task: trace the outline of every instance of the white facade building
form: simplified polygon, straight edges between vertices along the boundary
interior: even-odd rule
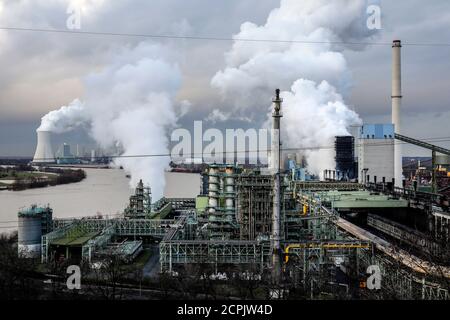
[[[358,145],[358,179],[359,183],[376,182],[382,182],[384,177],[386,182],[392,182],[392,179],[395,178],[394,167],[394,124],[376,124],[372,125],[368,124],[363,126],[361,129]]]

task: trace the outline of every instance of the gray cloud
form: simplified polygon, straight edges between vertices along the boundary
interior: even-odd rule
[[[87,74],[102,68],[117,49],[126,46],[133,46],[143,39],[135,38],[39,33],[12,31],[0,31],[0,61],[1,65],[0,82],[0,155],[32,155],[35,139],[34,132],[42,115],[67,103],[83,94],[83,89],[80,79]],[[96,1],[86,1],[86,10],[82,17],[82,31],[188,35],[230,37],[239,32],[240,24],[247,20],[259,25],[264,23],[269,12],[279,4],[278,0],[217,1],[199,0],[160,0],[156,1],[134,0]],[[448,136],[448,128],[432,124],[448,116],[450,76],[446,71],[450,69],[450,47],[423,47],[403,46],[403,79],[405,120],[413,124],[408,129],[411,135],[425,138],[427,131],[437,136]],[[163,40],[172,50],[177,57],[184,77],[183,85],[177,97],[180,101],[186,99],[192,103],[189,113],[180,124],[189,127],[192,120],[204,118],[219,106],[227,107],[216,90],[210,87],[211,77],[225,66],[224,53],[230,49],[233,42],[185,40]],[[406,42],[450,43],[450,3],[445,0],[436,0],[428,3],[418,0],[386,1],[382,2],[382,30],[377,41],[386,43],[398,37]],[[353,77],[353,89],[346,101],[368,122],[379,119],[389,119],[390,109],[390,46],[372,46],[357,52],[343,51]],[[66,11],[69,1],[55,0],[37,0],[33,1],[3,0],[0,7],[0,25],[10,27],[52,28],[64,29],[67,17]],[[242,126],[240,122],[230,122],[229,126]]]

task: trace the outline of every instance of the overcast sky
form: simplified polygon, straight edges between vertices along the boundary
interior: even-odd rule
[[[35,132],[43,115],[83,95],[82,77],[103,68],[113,53],[124,47],[133,47],[142,41],[159,42],[171,48],[182,72],[183,83],[177,99],[190,101],[192,105],[189,113],[180,120],[180,125],[191,129],[193,120],[205,119],[218,105],[226,109],[217,90],[211,87],[211,78],[225,67],[225,53],[231,49],[232,41],[173,39],[157,40],[127,37],[0,30],[0,156],[33,156],[36,138]],[[66,29],[67,10],[70,3],[82,4],[81,31],[105,32],[229,38],[238,33],[242,23],[249,21],[259,25],[264,24],[270,11],[279,6],[279,0],[227,0],[222,1],[200,0],[116,0],[112,1],[96,0],[65,1],[61,0],[0,0],[0,27],[13,27],[43,29]],[[403,79],[403,127],[405,135],[420,138],[450,137],[450,46],[406,46],[402,47]],[[344,50],[344,54],[352,75],[352,88],[349,95],[345,96],[346,102],[367,123],[390,122],[391,46],[372,45],[357,51]],[[450,2],[446,0],[398,0],[394,1],[381,1],[382,28],[373,42],[390,42],[394,39],[400,39],[405,43],[450,43]],[[54,138],[56,142],[89,144],[88,135],[80,130]],[[223,127],[241,127],[247,124],[235,121],[219,124]],[[408,154],[428,155],[420,149],[409,148]],[[450,147],[450,142],[441,142],[442,146]],[[336,12],[335,19],[339,19],[340,12]]]

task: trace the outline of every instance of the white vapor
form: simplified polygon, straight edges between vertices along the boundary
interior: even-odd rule
[[[61,133],[69,131],[77,127],[85,124],[89,120],[89,116],[85,111],[84,104],[78,99],[76,99],[67,106],[63,106],[56,110],[51,111],[42,117],[40,126],[36,131],[50,131],[56,133]]]
[[[347,128],[351,125],[356,125],[361,124],[361,120],[357,114],[346,106],[341,95],[337,93],[335,88],[325,81],[323,81],[318,85],[314,82],[309,80],[299,79],[293,85],[290,91],[282,92],[281,94],[284,100],[284,104],[282,124],[282,133],[288,146],[308,148],[309,147],[325,147],[322,149],[302,150],[301,153],[306,156],[309,170],[314,173],[321,175],[326,168],[330,169],[335,167],[334,156],[334,136],[349,135]],[[268,121],[271,121],[271,115],[268,115]]]
[[[253,117],[256,121],[268,109],[261,110],[261,106],[267,106],[275,88],[291,89],[291,93],[284,91],[281,96],[285,98],[283,106],[284,117],[281,121],[288,147],[330,146],[335,135],[348,135],[348,127],[361,122],[357,114],[349,110],[344,101],[352,86],[351,76],[342,50],[362,50],[363,46],[346,45],[338,43],[360,41],[368,38],[376,33],[366,28],[366,10],[367,2],[363,0],[281,0],[280,7],[271,11],[265,24],[261,26],[248,22],[242,24],[239,33],[234,36],[235,39],[273,39],[287,42],[273,42],[265,41],[257,42],[235,41],[232,48],[226,55],[226,68],[216,73],[210,84],[219,90],[224,100],[224,105],[231,105],[233,113]],[[333,152],[322,151],[306,152],[309,169],[316,174],[321,174],[323,170],[334,168]],[[265,121],[271,121],[270,113]],[[299,43],[304,41],[313,43]]]
[[[223,122],[229,120],[230,114],[224,112],[218,109],[214,109],[206,118],[206,121],[209,121],[214,124],[218,122]]]
[[[106,148],[119,145],[123,151],[122,158],[115,158],[114,163],[121,166],[131,174],[130,186],[134,187],[140,179],[151,186],[154,199],[159,199],[162,195],[165,183],[164,176],[164,169],[170,161],[169,157],[125,157],[134,155],[169,154],[168,145],[167,131],[176,124],[179,110],[175,110],[174,98],[181,85],[181,76],[178,66],[160,58],[170,56],[169,51],[160,46],[142,43],[134,48],[128,48],[113,57],[112,63],[97,73],[92,73],[83,80],[85,94],[82,100],[75,100],[70,104],[48,114],[43,117],[41,125],[38,130],[52,131],[58,133],[71,130],[77,126],[86,125],[91,136],[101,147]],[[189,102],[182,102],[181,107],[188,108]]]

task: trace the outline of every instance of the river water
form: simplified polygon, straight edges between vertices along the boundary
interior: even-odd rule
[[[83,169],[88,176],[82,182],[43,188],[30,189],[22,191],[0,191],[0,233],[12,231],[17,229],[17,213],[19,209],[34,204],[44,205],[48,204],[53,209],[53,217],[72,217],[91,216],[99,214],[107,215],[121,214],[128,203],[129,196],[135,192],[130,186],[125,171],[117,169]],[[200,192],[200,178],[198,174],[176,173],[166,173],[166,187],[163,194],[168,197],[194,197]]]

